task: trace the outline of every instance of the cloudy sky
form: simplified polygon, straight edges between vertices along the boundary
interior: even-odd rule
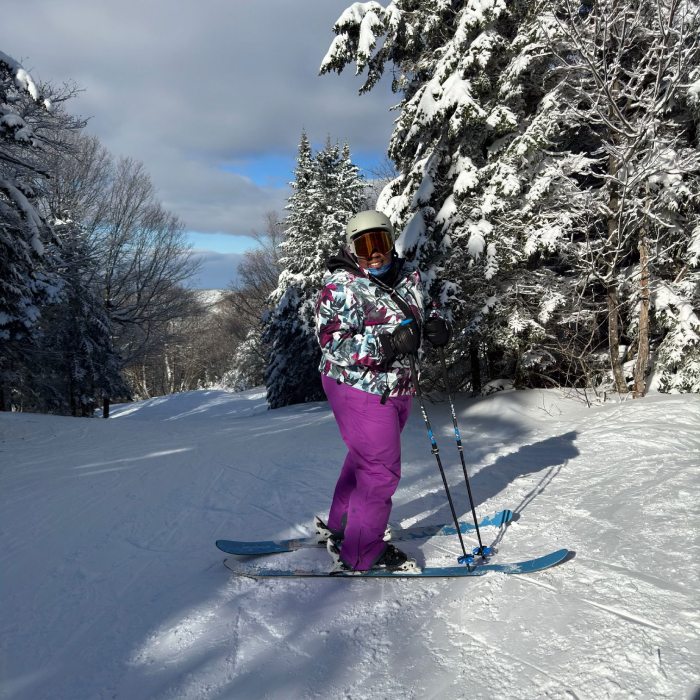
[[[162,203],[182,219],[189,237],[205,264],[194,286],[223,287],[233,277],[237,256],[255,244],[246,234],[264,229],[265,213],[273,209],[282,213],[301,132],[304,128],[316,148],[328,138],[349,143],[356,164],[370,169],[384,158],[394,116],[388,108],[399,100],[388,88],[388,80],[368,95],[358,96],[361,79],[348,72],[318,77],[318,68],[334,36],[331,27],[351,0],[118,0],[3,0],[0,49],[21,62],[39,80],[76,82],[84,91],[72,103],[70,111],[90,118],[87,131],[96,135],[113,154],[143,161],[156,186]]]

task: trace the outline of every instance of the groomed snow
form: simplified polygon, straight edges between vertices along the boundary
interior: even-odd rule
[[[555,569],[528,576],[490,575],[462,580],[251,580],[232,577],[213,542],[218,538],[265,539],[309,534],[313,513],[325,513],[344,450],[325,402],[267,411],[262,392],[199,391],[117,407],[108,421],[0,413],[0,532],[2,536],[0,616],[0,698],[16,700],[274,698],[517,698],[691,698],[700,686],[697,508],[700,467],[700,397],[661,395],[592,407],[554,391],[503,392],[481,400],[458,399],[458,413],[480,516],[509,507],[521,516],[504,531],[483,530],[487,543],[497,545],[499,561],[514,561],[568,546],[576,557]],[[404,477],[394,505],[393,521],[403,524],[447,522],[450,516],[419,412],[415,409],[404,436]],[[446,403],[428,405],[452,484],[458,489],[461,475]],[[459,551],[457,540],[437,538],[405,545],[422,563],[453,564]],[[279,555],[274,563],[329,565],[323,549]],[[467,518],[462,489],[454,492]]]

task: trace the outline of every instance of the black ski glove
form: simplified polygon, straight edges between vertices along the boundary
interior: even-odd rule
[[[390,363],[398,356],[417,353],[420,345],[420,329],[415,321],[408,321],[400,325],[391,333],[382,333],[377,336],[381,346],[382,357],[385,363]]]
[[[452,334],[451,326],[441,317],[432,317],[427,320],[424,325],[424,336],[434,347],[438,348],[446,346],[449,342]]]

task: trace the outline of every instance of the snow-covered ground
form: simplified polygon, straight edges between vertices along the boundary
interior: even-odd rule
[[[321,402],[267,412],[261,392],[199,391],[118,407],[108,421],[0,413],[0,697],[4,699],[281,698],[692,698],[700,686],[697,508],[700,467],[700,397],[662,395],[593,407],[554,391],[505,392],[481,400],[458,399],[458,412],[480,516],[509,506],[521,516],[504,531],[484,530],[487,543],[497,542],[499,561],[513,561],[568,546],[577,556],[559,567],[531,576],[490,575],[462,580],[305,579],[257,581],[234,577],[222,564],[223,555],[213,546],[216,538],[273,538],[308,534],[313,513],[325,513],[344,451],[327,404]],[[391,520],[400,524],[449,522],[449,513],[419,411],[415,410],[404,435],[404,475]],[[428,405],[451,482],[466,518],[467,508],[447,404]],[[455,563],[459,542],[439,537],[405,546],[423,563]],[[279,555],[277,562],[329,565],[323,549]]]

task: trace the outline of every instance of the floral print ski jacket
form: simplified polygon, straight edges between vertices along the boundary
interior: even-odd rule
[[[382,361],[381,346],[378,337],[379,333],[391,333],[407,316],[388,290],[376,283],[366,271],[359,267],[347,251],[329,261],[329,272],[326,276],[316,304],[316,331],[322,354],[320,372],[333,379],[369,393],[390,396],[414,394],[408,358],[399,358],[388,364]],[[394,264],[402,266],[392,286],[394,291],[410,308],[416,320],[422,324],[424,312],[424,294],[419,272],[409,268],[401,259],[396,259]]]

